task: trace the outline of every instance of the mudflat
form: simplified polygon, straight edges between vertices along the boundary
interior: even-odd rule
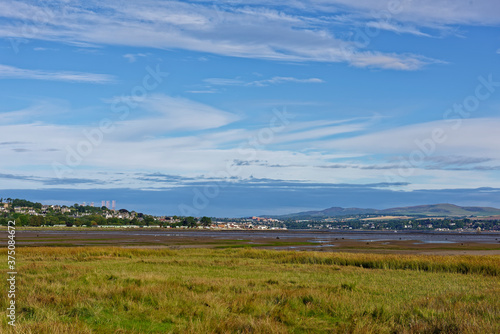
[[[27,229],[17,231],[17,243],[19,247],[55,246],[64,247],[103,246],[113,246],[131,248],[168,248],[172,249],[187,248],[247,248],[308,251],[343,252],[358,252],[408,254],[455,255],[500,255],[500,234],[491,233],[480,236],[472,234],[466,235],[455,233],[432,234],[402,233],[327,232],[307,231],[237,231],[145,229],[129,230],[122,229],[116,230],[92,229]],[[1,235],[7,231],[0,231]]]

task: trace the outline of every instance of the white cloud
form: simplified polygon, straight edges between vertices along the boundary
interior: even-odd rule
[[[134,54],[126,54],[122,56],[127,59],[130,63],[136,62],[139,57],[147,57],[148,55],[149,54],[141,53],[138,53]]]
[[[303,79],[291,77],[286,77],[276,76],[269,79],[258,80],[254,81],[245,81],[240,79],[216,78],[208,78],[203,81],[211,85],[228,86],[260,86],[260,87],[279,84],[290,82],[295,83],[324,83],[324,80],[317,78],[307,78]]]
[[[430,37],[430,35],[422,32],[415,27],[413,26],[404,26],[397,24],[385,21],[370,21],[365,25],[372,28],[390,31],[400,34],[405,33],[412,34],[417,36],[421,36]]]
[[[209,89],[205,90],[193,90],[187,91],[187,93],[198,94],[212,94],[217,93],[217,90]]]
[[[361,55],[354,43],[337,38],[332,32],[328,21],[318,19],[307,11],[303,11],[301,15],[294,15],[265,7],[249,9],[235,4],[226,4],[222,7],[171,1],[166,2],[154,1],[137,3],[131,2],[111,1],[95,4],[101,10],[95,11],[94,2],[64,3],[54,7],[29,5],[13,1],[4,1],[0,6],[0,12],[3,16],[12,20],[0,22],[0,37],[36,39],[95,45],[104,44],[171,49],[176,48],[217,54],[227,56],[286,61],[346,62],[355,66],[402,70],[412,70],[430,63],[428,59],[414,55],[402,55],[365,51]],[[320,2],[311,2],[313,8],[320,9],[325,6]],[[22,30],[15,20],[21,20]],[[127,58],[131,60],[137,58],[131,56]]]
[[[500,125],[500,118],[478,118],[476,119],[463,119],[457,128],[458,120],[444,120],[399,127],[388,130],[366,134],[350,138],[318,142],[314,145],[324,149],[335,149],[341,151],[357,152],[367,154],[384,154],[399,155],[406,158],[415,151],[426,151],[422,147],[427,147],[430,152],[429,156],[461,155],[473,157],[484,157],[500,159],[500,153],[497,148],[500,141],[500,133],[496,130]],[[437,137],[433,137],[433,131],[443,132]],[[437,141],[435,138],[445,138]]]
[[[317,78],[312,78],[302,79],[291,77],[273,77],[273,78],[265,80],[253,81],[248,83],[248,85],[262,86],[266,86],[272,84],[277,84],[289,82],[298,83],[323,83],[325,82],[321,79]]]
[[[360,52],[352,55],[351,60],[351,64],[358,67],[379,68],[387,69],[408,70],[416,70],[429,63],[438,62],[434,60],[426,59],[420,57],[416,57],[412,55],[404,56],[379,53],[367,52]]]
[[[412,23],[419,26],[424,26],[437,27],[447,25],[459,24],[466,25],[496,25],[500,24],[500,18],[497,14],[500,10],[500,3],[495,0],[477,0],[473,1],[465,0],[424,0],[416,1],[406,0],[389,2],[385,1],[359,0],[355,1],[347,0],[310,0],[308,6],[318,11],[331,12],[338,12],[341,7],[357,14],[357,15],[371,18],[379,16],[385,17],[389,16],[392,20],[403,22]]]
[[[386,172],[397,170],[397,161],[387,164],[378,159],[366,160],[370,156],[383,155],[407,157],[417,147],[415,140],[426,141],[434,128],[447,129],[448,123],[442,122],[425,123],[369,134],[355,135],[357,131],[367,132],[374,119],[358,119],[325,122],[317,121],[291,123],[280,132],[276,132],[272,140],[255,147],[248,143],[259,134],[261,129],[221,128],[237,119],[234,115],[193,101],[160,95],[156,95],[139,107],[151,110],[149,114],[137,119],[115,122],[113,131],[104,135],[102,142],[92,146],[91,151],[67,177],[101,180],[106,183],[103,187],[128,187],[135,188],[159,186],[154,183],[121,177],[113,171],[158,171],[197,179],[204,177],[223,177],[228,175],[228,167],[234,160],[259,162],[242,166],[229,176],[294,180],[304,182],[374,183],[384,181]],[[433,159],[427,159],[423,165],[416,168],[412,176],[403,180],[412,183],[407,189],[423,189],[453,188],[486,184],[500,187],[500,181],[492,179],[488,171],[482,172],[463,170],[427,170],[425,165],[441,161],[443,157],[454,157],[450,163],[476,162],[480,164],[493,164],[500,159],[497,147],[499,139],[496,130],[500,125],[500,119],[471,119],[464,122],[459,130],[446,132],[447,140],[437,145]],[[41,166],[33,173],[38,177],[57,177],[51,166],[53,162],[65,163],[70,150],[76,150],[89,140],[83,132],[97,129],[90,126],[75,126],[33,123],[28,121],[30,112],[25,111],[26,123],[20,124],[0,125],[0,152],[3,161],[0,173],[16,174],[30,166]],[[349,134],[352,138],[336,139],[323,139],[334,134]],[[111,171],[109,176],[96,175],[95,170]],[[31,187],[40,187],[39,183],[27,180],[24,184]],[[96,187],[90,183],[79,185],[79,188]],[[321,168],[333,164],[339,164],[339,168]],[[189,133],[190,129],[197,129],[196,134]],[[303,145],[303,150],[297,150],[297,145]]]
[[[245,81],[237,79],[221,78],[208,78],[203,80],[205,82],[212,85],[228,86],[239,85],[244,85],[246,84]]]
[[[76,72],[62,71],[51,71],[35,70],[23,69],[11,66],[3,65],[0,64],[0,78],[19,79],[45,80],[52,81],[57,81],[101,84],[110,83],[114,81],[114,77],[109,75],[101,74]]]
[[[116,135],[126,138],[137,136],[141,138],[167,134],[173,131],[194,131],[218,128],[229,124],[239,119],[237,115],[211,107],[207,105],[184,98],[167,96],[162,94],[155,94],[150,96],[143,102],[139,104],[138,108],[147,112],[144,116],[138,119],[133,119],[121,121],[117,123]]]
[[[33,48],[34,51],[58,51],[58,49],[54,48],[38,47]]]

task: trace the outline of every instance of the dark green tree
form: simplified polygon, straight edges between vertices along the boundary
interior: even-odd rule
[[[143,221],[146,226],[150,226],[150,225],[154,224],[155,221],[153,217],[148,215],[144,215]]]
[[[211,226],[212,222],[212,219],[209,217],[203,216],[205,217],[202,217],[200,221],[203,226]]]
[[[196,219],[194,217],[188,216],[190,217],[184,217],[182,220],[182,226],[192,227],[196,227],[197,225]]]

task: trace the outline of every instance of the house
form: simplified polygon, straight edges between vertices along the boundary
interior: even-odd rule
[[[28,208],[24,207],[14,207],[15,213],[26,213],[26,209]]]

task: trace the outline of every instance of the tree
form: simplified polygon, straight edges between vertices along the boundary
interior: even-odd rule
[[[196,219],[194,217],[188,216],[190,217],[184,217],[182,221],[182,226],[193,227],[195,227],[197,224]]]
[[[30,216],[29,222],[29,226],[39,226],[44,225],[45,220],[43,216]]]
[[[6,200],[10,200],[13,207],[28,207],[37,209],[41,209],[42,208],[42,204],[40,203],[35,203],[27,200],[19,199],[10,199],[10,198]]]
[[[45,224],[51,226],[59,224],[59,220],[56,216],[48,215],[45,220]]]
[[[20,222],[16,223],[17,225],[22,226],[27,226],[29,223],[29,217],[26,215],[19,215],[19,217],[17,218],[19,221]]]
[[[148,215],[144,215],[143,221],[146,226],[150,226],[150,224],[153,224],[155,220],[154,219],[153,217]]]
[[[202,217],[200,221],[203,226],[211,226],[212,222],[212,219],[209,217],[203,216],[205,217]]]

